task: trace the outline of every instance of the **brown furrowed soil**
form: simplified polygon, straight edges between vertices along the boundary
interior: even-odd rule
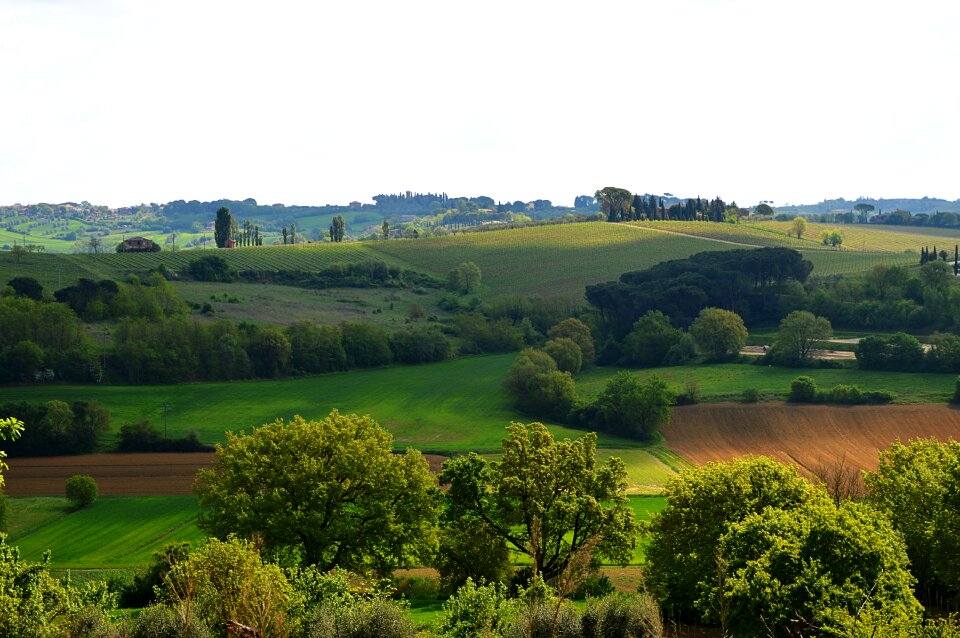
[[[878,466],[878,450],[887,448],[898,438],[904,443],[913,438],[960,439],[960,409],[934,404],[868,406],[798,405],[779,403],[740,404],[721,403],[688,406],[675,409],[670,423],[662,429],[668,448],[695,464],[726,460],[747,455],[765,455],[799,466],[808,477],[821,467],[831,467],[842,459],[848,467],[873,470]]]
[[[213,464],[215,455],[211,453],[135,453],[131,454],[99,454],[9,459],[10,470],[5,474],[6,482],[5,493],[10,496],[63,496],[66,478],[77,474],[87,474],[93,476],[102,495],[146,496],[192,495],[193,483],[198,470]],[[433,472],[438,472],[445,457],[425,455]]]

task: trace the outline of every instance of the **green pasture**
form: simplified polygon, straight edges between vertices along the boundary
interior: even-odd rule
[[[39,562],[46,550],[52,549],[51,567],[78,569],[134,567],[149,563],[154,553],[168,543],[181,542],[198,543],[205,537],[195,524],[198,507],[196,498],[192,496],[102,497],[91,506],[80,510],[72,510],[65,499],[46,497],[11,498],[9,543],[19,546],[23,559]]]
[[[226,319],[263,324],[284,325],[303,320],[324,324],[332,324],[347,321],[361,321],[375,323],[391,330],[425,323],[426,318],[410,320],[411,309],[417,304],[425,311],[426,317],[435,316],[442,320],[450,314],[439,309],[437,303],[442,292],[435,289],[422,289],[417,292],[401,288],[346,288],[311,290],[271,284],[235,283],[229,286],[217,283],[183,281],[172,284],[183,301],[200,304],[209,303],[215,312],[210,319]]]
[[[656,374],[678,389],[690,381],[698,384],[704,402],[739,400],[745,389],[758,389],[765,400],[784,399],[789,391],[791,381],[802,374],[814,378],[821,389],[828,389],[838,384],[853,384],[864,390],[890,390],[898,396],[898,403],[944,403],[952,396],[956,374],[867,371],[854,368],[822,369],[787,368],[743,363],[684,366],[638,369],[631,370],[639,375]],[[608,379],[618,372],[617,368],[598,367],[582,373],[576,382],[581,397],[593,397],[600,393]]]
[[[93,399],[108,407],[115,431],[123,424],[145,418],[158,426],[163,426],[162,403],[170,404],[167,420],[169,436],[179,436],[195,429],[204,442],[222,442],[226,431],[244,431],[279,418],[289,419],[298,414],[306,418],[323,418],[332,408],[369,415],[393,432],[397,447],[411,446],[448,455],[467,451],[498,452],[506,424],[525,419],[512,409],[500,386],[516,354],[490,356],[467,357],[434,364],[390,367],[292,379],[155,386],[74,386],[46,385],[0,388],[0,402]],[[615,437],[601,437],[601,446],[615,448],[638,448],[638,443]],[[563,426],[550,426],[557,435],[575,437],[583,433]]]
[[[18,232],[11,232],[4,229],[0,229],[0,246],[6,245],[13,246],[14,244],[39,245],[43,246],[46,252],[55,253],[67,253],[73,250],[75,242],[57,239],[37,233],[32,232],[25,235]]]
[[[47,287],[56,289],[58,278],[63,286],[72,285],[80,277],[99,279],[108,278],[122,280],[128,273],[141,273],[157,268],[161,265],[174,272],[187,268],[190,262],[205,254],[216,254],[225,258],[232,268],[239,270],[267,270],[318,271],[336,264],[376,261],[395,262],[369,249],[372,244],[356,242],[337,244],[305,244],[282,246],[249,247],[226,250],[219,249],[164,251],[153,253],[141,253],[65,254],[37,253],[25,255],[18,264],[10,252],[0,252],[0,282],[18,276],[28,276],[36,278]]]
[[[66,499],[53,497],[23,497],[11,499],[9,542],[19,547],[22,558],[34,562],[41,560],[45,551],[52,550],[51,566],[56,569],[116,569],[140,567],[149,563],[155,553],[168,543],[188,542],[195,546],[202,542],[206,535],[194,524],[199,507],[194,496],[139,497],[101,497],[90,507],[79,510],[70,509]],[[627,502],[639,521],[645,521],[665,507],[666,499],[661,496],[630,496]],[[635,551],[631,564],[641,564],[643,560],[643,543]]]

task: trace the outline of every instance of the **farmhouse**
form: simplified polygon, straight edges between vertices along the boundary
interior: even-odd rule
[[[151,240],[138,236],[123,240],[117,247],[117,252],[156,252],[160,251],[160,246]]]

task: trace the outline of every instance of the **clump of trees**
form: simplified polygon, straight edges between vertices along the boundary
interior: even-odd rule
[[[35,456],[81,454],[93,452],[96,448],[98,438],[110,429],[110,413],[95,401],[76,401],[70,404],[57,400],[51,400],[44,403],[14,402],[0,406],[0,414],[10,415],[19,421],[30,425],[19,439],[8,446],[9,453],[13,456]]]
[[[890,391],[882,390],[863,391],[858,386],[846,384],[839,384],[827,391],[820,391],[813,377],[805,376],[799,376],[792,381],[788,399],[793,402],[802,403],[878,404],[891,403],[897,396]]]
[[[796,284],[804,282],[812,270],[812,264],[795,251],[783,247],[698,253],[688,258],[662,262],[648,269],[621,274],[619,281],[587,286],[586,297],[603,319],[603,331],[620,342],[637,320],[649,311],[659,311],[671,319],[672,324],[681,327],[689,326],[703,309],[713,307],[735,312],[748,321],[779,319],[779,298]]]
[[[734,635],[781,635],[865,632],[893,626],[916,629],[921,621],[921,608],[912,592],[914,581],[903,542],[887,518],[868,505],[852,502],[834,503],[826,493],[799,476],[796,470],[762,457],[723,463],[714,463],[682,473],[667,485],[667,507],[653,518],[647,528],[649,534],[647,584],[668,610],[683,617],[717,624]]]

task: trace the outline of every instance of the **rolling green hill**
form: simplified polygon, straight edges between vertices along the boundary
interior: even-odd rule
[[[798,241],[789,237],[774,223],[760,227],[699,222],[650,222],[639,224],[609,224],[602,221],[461,234],[447,237],[338,244],[303,244],[295,246],[269,246],[216,251],[238,270],[319,270],[334,264],[378,261],[442,277],[460,262],[473,260],[483,272],[485,294],[492,296],[505,293],[582,295],[585,285],[616,279],[623,272],[646,268],[665,260],[682,258],[701,251],[776,245],[803,248],[804,255],[815,263],[814,276],[864,271],[877,263],[914,263],[916,257],[902,253],[906,248],[918,248],[918,236],[857,228],[841,230],[850,234],[849,245],[840,250],[824,249],[817,239]],[[122,279],[129,272],[144,272],[162,264],[172,271],[182,270],[199,255],[197,250],[159,253],[82,255],[29,254],[17,264],[10,253],[0,253],[0,282],[16,276],[32,276],[51,288],[73,284],[78,277]],[[869,251],[856,251],[864,245]]]

